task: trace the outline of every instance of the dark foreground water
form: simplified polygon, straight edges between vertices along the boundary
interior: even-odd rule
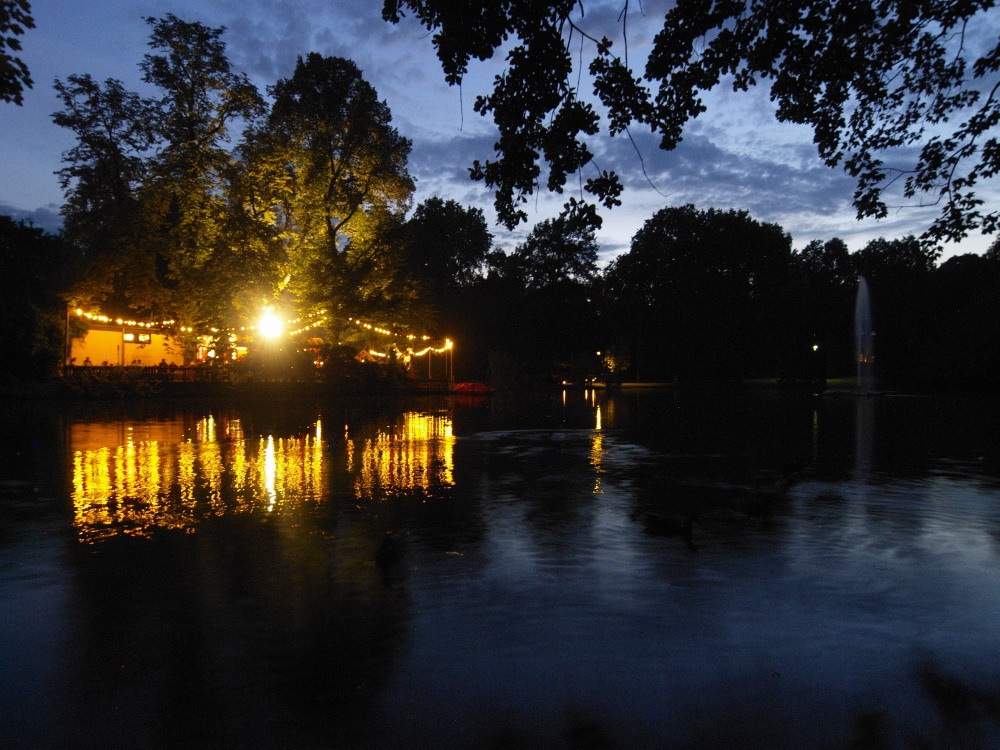
[[[612,394],[575,391],[553,396],[367,404],[264,403],[255,407],[4,404],[0,441],[0,747],[33,748],[946,748],[1000,748],[1000,410],[995,402],[754,392],[647,391]]]

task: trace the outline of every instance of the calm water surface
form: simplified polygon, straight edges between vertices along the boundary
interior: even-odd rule
[[[241,406],[3,404],[0,442],[0,747],[489,748],[997,748],[1000,741],[1000,411],[993,401],[680,390],[407,401],[395,404],[281,403]]]

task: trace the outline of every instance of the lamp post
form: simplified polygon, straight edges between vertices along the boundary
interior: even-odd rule
[[[64,370],[69,366],[71,361],[72,341],[70,337],[70,321],[71,309],[69,304],[67,302],[66,310],[64,340],[64,357],[63,366]]]

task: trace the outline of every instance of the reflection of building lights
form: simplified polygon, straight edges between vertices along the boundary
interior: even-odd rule
[[[294,507],[326,497],[323,447],[319,424],[315,436],[245,442],[238,419],[226,422],[223,442],[217,440],[218,423],[208,416],[195,426],[195,440],[183,440],[183,427],[176,423],[168,427],[141,425],[122,436],[120,428],[95,430],[87,425],[70,434],[74,457],[72,481],[73,487],[74,525],[82,541],[91,542],[117,535],[151,536],[158,529],[183,529],[193,533],[199,520],[209,515],[252,511],[262,505],[269,510]],[[135,440],[138,433],[163,439]]]
[[[104,426],[82,425],[71,427],[70,440],[73,455],[72,492],[75,528],[81,541],[91,543],[122,534],[149,537],[164,529],[177,529],[192,533],[208,519],[229,514],[271,512],[293,512],[310,503],[327,502],[330,472],[326,464],[330,446],[323,443],[324,426],[319,420],[302,436],[248,438],[239,420],[208,415],[196,422],[116,423]],[[450,413],[408,412],[393,427],[380,430],[367,440],[350,440],[346,426],[339,470],[347,472],[359,497],[414,492],[425,496],[454,485],[454,447],[456,442]]]
[[[273,510],[277,495],[275,487],[276,483],[277,467],[275,456],[274,441],[273,436],[268,436],[264,452],[264,469],[263,473],[264,487],[269,501],[268,510]]]
[[[220,444],[213,441],[200,444],[198,458],[202,466],[202,472],[206,479],[207,499],[215,515],[223,515],[225,511],[222,488],[225,469],[225,463],[222,453]]]
[[[212,442],[216,440],[216,427],[213,415],[209,415],[198,422],[196,428],[196,432],[199,442]]]
[[[599,494],[601,491],[601,476],[604,472],[603,471],[604,437],[603,433],[597,432],[591,437],[590,465],[595,469],[595,481],[593,489],[593,494]]]
[[[191,507],[195,504],[195,486],[197,474],[196,459],[193,443],[187,442],[179,445],[178,464],[179,468],[178,475],[178,483],[180,487],[182,504]]]
[[[432,491],[438,487],[454,485],[454,439],[451,417],[447,415],[410,412],[403,415],[402,427],[389,432],[379,431],[374,438],[366,440],[362,449],[355,487],[358,497],[370,496],[377,489],[383,492]],[[348,465],[350,471],[354,460],[354,443],[348,445]]]

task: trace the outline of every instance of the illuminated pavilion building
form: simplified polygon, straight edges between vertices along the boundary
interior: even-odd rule
[[[207,334],[194,336],[193,329],[177,325],[176,321],[145,322],[76,309],[68,313],[86,321],[88,332],[82,337],[70,337],[69,317],[67,323],[66,363],[71,365],[114,366],[154,366],[164,363],[169,366],[181,366],[195,362],[210,361],[222,355],[214,349],[221,335],[229,338],[226,356],[237,361],[247,354],[254,338],[275,339],[290,337],[304,343],[306,347],[322,340],[315,337],[315,330],[327,322],[325,315],[285,320],[271,307],[265,307],[257,325],[224,332],[213,329]],[[349,321],[369,338],[369,345],[360,349],[356,358],[361,361],[383,364],[393,361],[400,363],[415,376],[453,381],[453,342],[446,338],[436,346],[428,335],[402,334],[352,317]],[[187,341],[196,340],[195,344],[181,342],[184,333]],[[439,364],[433,362],[436,354]]]

